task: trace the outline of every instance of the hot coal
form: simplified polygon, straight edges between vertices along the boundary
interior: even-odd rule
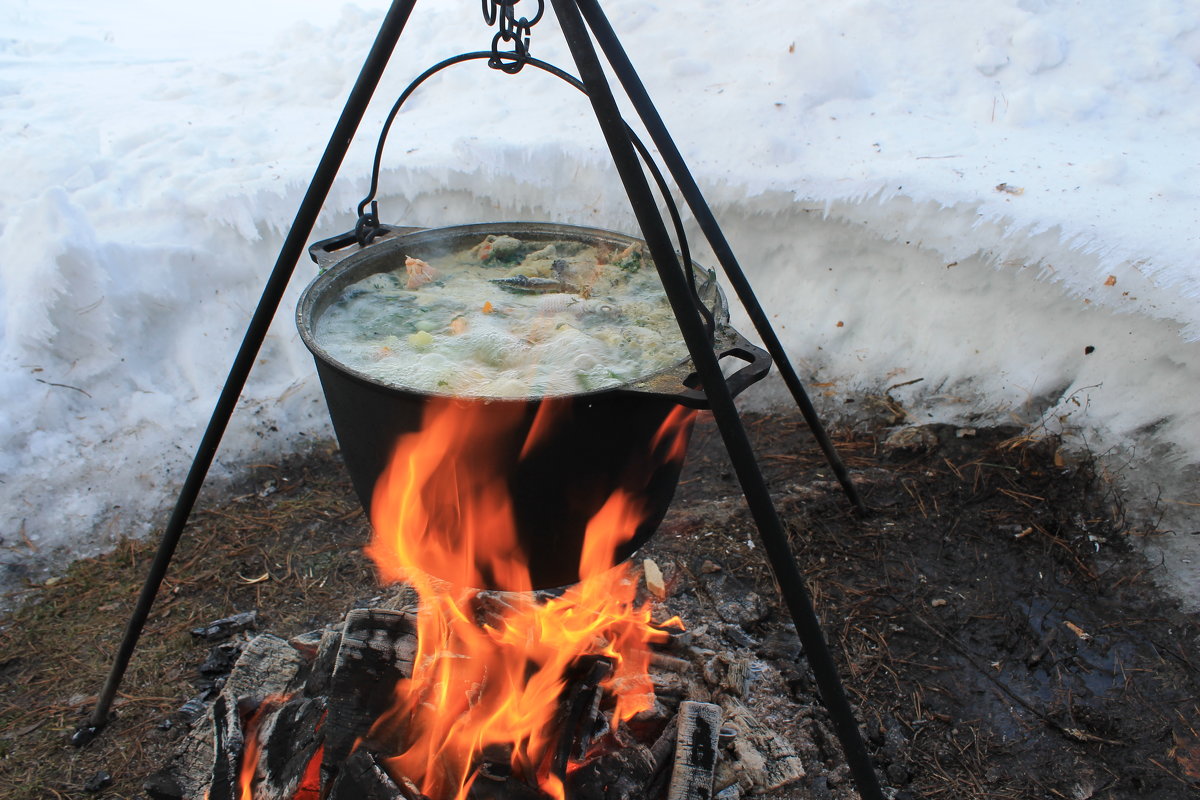
[[[359,797],[393,800],[427,800],[408,776],[391,774],[385,766],[389,746],[371,738],[374,720],[389,707],[394,682],[410,673],[416,638],[411,610],[353,609],[342,624],[286,641],[266,634],[248,643],[221,693],[197,720],[173,766],[147,785],[147,793],[162,800],[208,794],[211,800],[235,796],[236,777],[247,757],[254,759],[256,797],[293,799],[298,787],[317,779],[330,800]],[[712,634],[691,632],[688,645],[675,636],[654,657],[655,700],[652,706],[613,729],[608,681],[613,663],[606,657],[583,657],[572,668],[555,723],[562,735],[551,765],[573,800],[638,800],[669,797],[679,800],[707,800],[739,779],[714,785],[719,767],[735,750],[721,745],[721,728],[731,719],[750,761],[747,768],[726,767],[746,785],[782,785],[804,772],[772,769],[766,761],[796,762],[781,740],[730,705],[733,685],[744,695],[752,681],[727,677],[752,657],[748,652],[734,656],[705,649]],[[470,800],[544,800],[548,797],[531,779],[513,770],[510,747],[489,746],[477,758]],[[746,770],[757,769],[766,777],[757,782]],[[705,671],[719,677],[707,682]]]

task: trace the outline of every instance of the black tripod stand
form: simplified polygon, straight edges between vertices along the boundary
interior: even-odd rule
[[[863,504],[740,266],[609,23],[596,0],[551,0],[571,53],[683,335],[763,543],[780,592],[788,608],[861,795],[868,800],[881,800],[882,791],[780,520],[701,319],[697,316],[685,275],[652,194],[627,127],[620,114],[593,41],[599,45],[646,128],[750,318],[849,499],[861,513]],[[274,315],[350,143],[417,0],[393,0],[282,247],[187,476],[104,687],[87,725],[75,733],[76,744],[90,742],[108,721],[108,713],[183,530]],[[509,73],[518,73],[528,58],[529,33],[544,13],[544,0],[538,0],[534,18],[516,17],[515,6],[522,0],[482,0],[486,23],[498,26],[489,66]]]

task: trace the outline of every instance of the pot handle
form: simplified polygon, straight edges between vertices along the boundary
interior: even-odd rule
[[[765,377],[771,368],[772,360],[768,352],[751,343],[734,330],[734,339],[728,346],[718,352],[718,360],[728,357],[735,357],[748,363],[726,377],[726,384],[732,397],[736,397],[747,388]],[[699,375],[694,372],[682,380],[686,388],[670,396],[680,404],[690,408],[709,409],[708,398],[700,383]]]
[[[380,234],[375,237],[366,245],[359,245],[357,229],[315,242],[308,248],[309,254],[322,272],[330,268],[348,256],[391,238],[422,230],[422,227],[402,227],[382,224]]]

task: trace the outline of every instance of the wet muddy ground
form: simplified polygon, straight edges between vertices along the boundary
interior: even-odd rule
[[[917,798],[1098,798],[1192,798],[1200,793],[1200,623],[1155,589],[1153,570],[1134,550],[1122,525],[1120,503],[1086,463],[1065,463],[1053,440],[1034,441],[1009,430],[922,428],[885,446],[888,431],[838,431],[835,438],[871,513],[857,516],[800,421],[784,415],[747,415],[746,422],[847,689],[890,795]],[[66,576],[23,592],[21,607],[0,621],[0,779],[11,797],[141,797],[143,780],[161,766],[185,726],[179,708],[213,681],[198,671],[213,647],[190,636],[190,629],[235,612],[257,610],[259,630],[286,636],[324,626],[380,593],[360,549],[368,530],[335,452],[328,445],[284,462],[255,468],[232,491],[207,493],[193,518],[115,706],[117,717],[97,742],[79,751],[65,742],[90,711],[153,551],[154,542],[130,542],[109,555],[76,564]],[[701,418],[673,509],[645,552],[665,573],[669,591],[663,607],[679,614],[712,645],[754,659],[757,679],[748,701],[765,725],[791,739],[806,759],[807,777],[770,798],[839,798],[855,796],[787,614],[780,606],[765,557],[714,425]],[[751,591],[760,599],[751,614],[738,614]]]
[[[762,417],[750,421],[758,452],[829,640],[843,667],[843,680],[889,786],[926,798],[1185,798],[1200,794],[1200,675],[1196,656],[1200,626],[1159,593],[1121,526],[1121,505],[1087,463],[1066,464],[1053,440],[1035,441],[1003,429],[971,431],[942,426],[910,430],[885,445],[873,434],[842,435],[839,446],[871,513],[858,519],[821,456],[792,418]],[[700,426],[676,511],[653,546],[686,564],[708,556],[688,555],[696,543],[720,538],[723,563],[765,598],[775,599],[772,582],[718,436],[711,426]],[[795,701],[802,706],[814,697],[801,660],[792,669],[761,645],[758,652],[789,673]],[[753,635],[761,642],[779,641],[787,614],[778,607]]]

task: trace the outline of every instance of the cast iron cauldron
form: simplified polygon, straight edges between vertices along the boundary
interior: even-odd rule
[[[544,398],[458,398],[462,402],[478,403],[509,420],[513,403],[523,406],[523,419],[500,458],[508,478],[518,535],[527,556],[534,588],[553,588],[577,582],[585,526],[615,489],[627,487],[633,475],[649,513],[617,556],[626,559],[652,535],[664,516],[674,494],[682,464],[681,458],[650,468],[652,437],[676,407],[708,408],[688,358],[673,366],[617,387],[552,398],[570,406],[550,440],[522,459],[521,447]],[[472,246],[490,234],[505,234],[524,240],[602,242],[621,250],[640,240],[610,231],[548,223],[481,223],[433,229],[385,227],[386,234],[362,248],[350,233],[312,244],[310,254],[325,270],[305,289],[297,308],[297,324],[304,343],[313,354],[343,458],[364,509],[369,515],[375,484],[389,462],[398,437],[420,430],[424,409],[435,395],[388,385],[338,362],[324,350],[314,335],[315,324],[346,287],[373,274],[402,269],[406,255],[417,258]],[[728,325],[728,307],[712,275],[693,265],[702,302],[714,314],[714,352],[748,362],[725,379],[734,396],[766,375],[770,367],[769,354],[751,344]]]

